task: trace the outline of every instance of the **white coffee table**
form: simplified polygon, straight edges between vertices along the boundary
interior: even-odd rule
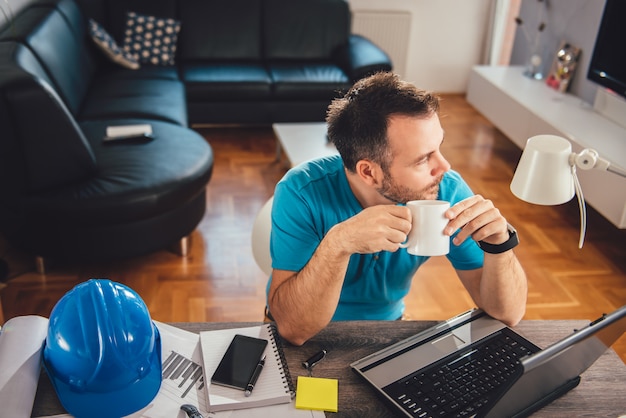
[[[274,131],[278,139],[277,146],[277,159],[281,158],[281,151],[284,151],[290,167],[295,166],[305,161],[316,158],[326,156],[337,155],[338,153],[335,147],[327,141],[326,133],[327,129],[325,121],[315,123],[277,123],[272,125]]]

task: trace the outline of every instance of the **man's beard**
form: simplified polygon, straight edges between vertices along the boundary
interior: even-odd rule
[[[438,198],[439,186],[443,178],[443,174],[432,183],[426,187],[420,190],[414,190],[406,186],[395,183],[391,176],[385,170],[383,181],[381,186],[377,191],[382,197],[395,203],[405,203],[414,200],[434,200]]]

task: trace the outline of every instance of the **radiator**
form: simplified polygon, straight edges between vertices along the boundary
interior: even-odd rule
[[[406,75],[408,51],[411,23],[412,17],[410,11],[362,10],[354,10],[352,17],[352,32],[366,37],[371,40],[385,51],[391,58],[393,65],[394,71],[402,76]]]

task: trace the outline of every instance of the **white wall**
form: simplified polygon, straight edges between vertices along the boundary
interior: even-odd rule
[[[382,10],[386,11],[409,10],[412,14],[412,21],[406,69],[406,74],[400,74],[403,78],[414,83],[422,88],[443,93],[466,93],[470,71],[473,66],[481,63],[484,52],[485,41],[490,23],[490,9],[492,0],[348,0],[352,10]]]

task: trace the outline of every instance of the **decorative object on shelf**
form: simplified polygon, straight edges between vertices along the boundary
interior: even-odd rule
[[[569,89],[570,82],[573,78],[580,54],[580,48],[574,46],[567,42],[562,42],[559,49],[556,53],[550,70],[546,80],[547,85],[561,92],[565,92]]]
[[[543,79],[542,66],[542,57],[540,51],[540,46],[539,42],[541,34],[544,31],[546,24],[543,20],[544,9],[547,8],[547,1],[541,0],[536,0],[540,3],[537,21],[538,21],[537,30],[533,37],[529,31],[528,25],[525,25],[523,19],[519,16],[515,18],[515,22],[520,28],[530,47],[531,54],[528,63],[525,68],[524,75],[539,80]]]
[[[589,170],[593,168],[612,172],[626,178],[626,170],[610,164],[610,162],[600,157],[598,151],[591,149],[583,149],[579,154],[572,152],[572,147],[569,141],[561,137],[553,135],[538,135],[529,138],[513,177],[510,188],[515,196],[527,202],[540,205],[556,205],[565,203],[571,200],[576,193],[578,199],[581,222],[579,249],[583,246],[586,227],[586,209],[582,189],[576,175],[576,169]]]

